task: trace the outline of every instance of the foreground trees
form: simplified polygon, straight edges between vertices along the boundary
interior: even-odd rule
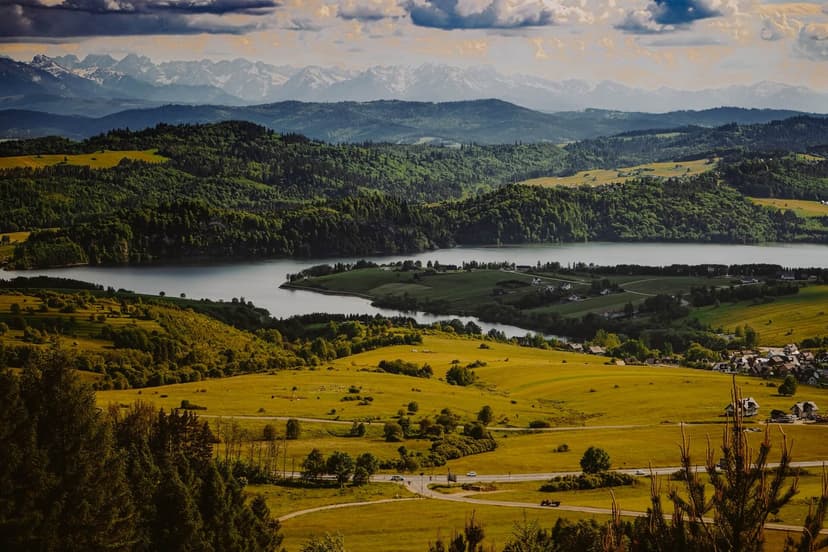
[[[207,425],[190,412],[166,414],[140,403],[122,411],[103,412],[96,408],[92,391],[79,382],[60,351],[52,351],[33,361],[18,377],[8,371],[0,372],[0,540],[3,550],[243,550],[247,551],[276,550],[281,541],[278,523],[272,520],[264,500],[257,499],[248,505],[239,482],[213,458],[212,446],[214,439]]]

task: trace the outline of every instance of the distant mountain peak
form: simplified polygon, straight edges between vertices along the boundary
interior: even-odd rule
[[[153,62],[149,57],[131,53],[118,60],[108,54],[88,54],[81,60],[72,54],[56,58],[40,55],[24,66],[33,71],[28,74],[23,66],[3,65],[6,72],[18,71],[26,82],[46,83],[50,78],[59,80],[63,89],[31,90],[31,96],[85,97],[89,100],[127,98],[137,101],[187,103],[267,104],[289,100],[319,102],[391,100],[441,102],[494,98],[544,112],[573,111],[593,108],[623,112],[636,111],[659,112],[707,109],[725,105],[753,108],[789,109],[810,112],[825,112],[828,107],[828,94],[803,87],[768,81],[699,90],[681,90],[665,86],[655,89],[640,89],[620,82],[605,80],[595,82],[573,79],[552,80],[534,75],[500,73],[490,66],[457,67],[439,63],[426,63],[418,66],[379,65],[357,70],[317,66],[293,67],[240,58],[220,61],[203,60]],[[24,88],[16,79],[8,86],[0,81],[0,97],[19,96]],[[12,107],[33,107],[23,99]]]

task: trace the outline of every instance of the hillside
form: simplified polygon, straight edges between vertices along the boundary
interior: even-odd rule
[[[807,241],[823,243],[827,239],[826,220],[756,205],[745,197],[813,197],[826,191],[824,162],[819,155],[797,156],[788,152],[821,151],[819,144],[828,144],[828,119],[799,117],[763,125],[728,125],[709,130],[694,128],[665,134],[637,133],[574,144],[564,149],[550,144],[445,147],[379,144],[333,145],[296,135],[280,135],[259,126],[242,122],[157,127],[141,131],[115,131],[77,143],[56,137],[0,143],[0,154],[36,162],[38,155],[65,155],[67,162],[39,169],[17,168],[0,172],[0,232],[33,231],[27,243],[16,248],[12,264],[20,268],[82,264],[154,262],[158,260],[387,254],[466,244],[507,244],[582,241],[685,241],[739,243]],[[570,177],[572,187],[543,188],[508,184],[529,179],[574,173],[580,163],[592,168],[623,161],[662,159],[671,154],[705,160],[678,172],[624,171],[623,182],[588,188],[594,182]],[[115,160],[119,152],[153,150],[167,162],[152,164],[126,159],[108,170],[69,164],[69,156],[85,154],[91,159],[104,150]],[[767,158],[779,183],[758,188]],[[722,170],[711,160],[724,155]]]
[[[115,129],[141,130],[162,123],[174,125],[243,120],[258,124],[280,133],[299,133],[314,139],[337,143],[381,142],[400,143],[466,143],[491,144],[548,142],[562,143],[646,129],[668,129],[690,125],[712,127],[730,123],[747,124],[763,123],[793,117],[802,113],[789,110],[719,108],[700,111],[679,111],[660,114],[589,109],[580,111],[550,113],[532,110],[499,100],[483,100],[444,102],[378,101],[321,103],[290,101],[252,106],[176,105],[120,111],[100,117],[64,115],[27,110],[0,110],[0,137],[25,138],[53,135],[82,139]]]

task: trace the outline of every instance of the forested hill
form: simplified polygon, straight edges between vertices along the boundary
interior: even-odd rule
[[[700,134],[700,146],[685,134],[625,136],[563,149],[550,145],[463,146],[331,145],[294,135],[279,135],[250,123],[238,122],[176,127],[163,125],[140,132],[116,131],[77,143],[58,138],[0,144],[1,154],[29,154],[31,162],[44,153],[71,154],[107,150],[155,151],[169,161],[155,164],[128,160],[105,170],[65,162],[41,169],[17,168],[0,171],[0,231],[33,230],[28,242],[15,250],[12,265],[22,267],[111,263],[137,263],[182,259],[391,254],[464,244],[559,242],[580,240],[761,242],[766,241],[828,241],[826,217],[809,218],[752,203],[744,196],[828,198],[828,181],[821,157],[792,155],[789,151],[806,151],[816,144],[828,144],[828,120],[796,117],[780,123],[743,126],[731,125]],[[640,178],[593,188],[541,188],[507,184],[527,177],[564,173],[580,162],[597,163],[630,155],[627,141],[650,158],[680,153],[705,157],[727,150],[723,167],[701,175],[667,179]],[[762,152],[765,148],[790,150],[782,153]]]
[[[0,110],[0,137],[19,138],[53,135],[81,139],[120,128],[143,129],[162,123],[171,124],[212,123],[231,120],[249,121],[282,133],[296,133],[334,143],[380,142],[401,143],[470,143],[493,144],[520,142],[542,142],[561,143],[631,131],[692,125],[712,127],[729,123],[752,124],[792,117],[803,113],[786,110],[728,108],[660,113],[621,112],[596,109],[551,113],[535,111],[499,100],[442,102],[379,101],[322,103],[291,101],[253,106],[171,105],[147,109],[131,109],[97,118],[22,110]]]
[[[333,145],[311,140],[299,135],[280,135],[254,124],[243,122],[226,122],[206,125],[159,126],[138,132],[114,131],[78,143],[55,137],[0,143],[0,156],[89,153],[105,150],[155,150],[172,161],[162,166],[121,167],[112,171],[79,171],[77,167],[56,167],[35,173],[21,171],[5,173],[2,181],[7,184],[15,178],[48,180],[64,189],[85,185],[91,179],[100,181],[101,187],[116,193],[106,203],[121,197],[131,205],[138,199],[173,200],[183,197],[209,200],[212,205],[258,210],[278,201],[347,197],[364,190],[378,191],[417,201],[429,201],[460,197],[466,193],[508,182],[554,173],[563,169],[564,151],[552,144],[524,144],[485,146],[464,145],[458,148],[377,144],[351,145]],[[165,186],[152,185],[152,179],[165,182]],[[71,209],[76,212],[87,208],[80,204]],[[78,202],[78,193],[66,194]]]
[[[566,146],[569,167],[573,170],[622,167],[657,161],[668,161],[695,158],[706,155],[716,156],[737,154],[748,151],[775,151],[806,152],[818,146],[828,144],[828,118],[802,116],[761,124],[744,125],[730,124],[713,128],[690,127],[678,128],[668,131],[656,131],[634,132],[579,142]]]

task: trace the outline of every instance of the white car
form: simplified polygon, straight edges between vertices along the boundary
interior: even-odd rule
[[[478,474],[474,471],[470,471],[465,475],[468,477],[476,477],[477,475]]]
[[[635,473],[636,476],[644,476],[648,474],[644,471],[639,469],[640,470],[636,470]]]
[[[404,481],[404,480],[403,476],[399,475],[392,475],[390,478],[391,481],[400,482]]]

